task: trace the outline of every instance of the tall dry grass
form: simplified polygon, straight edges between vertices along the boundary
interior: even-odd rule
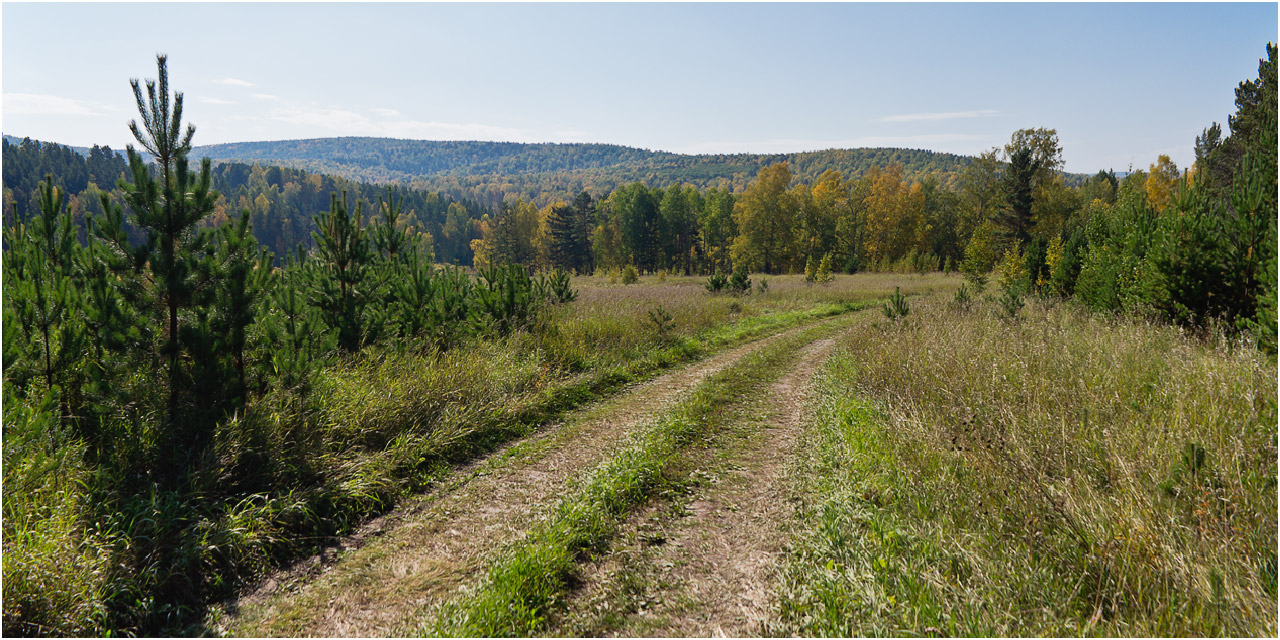
[[[782,606],[784,628],[801,633],[1011,635],[1275,635],[1277,631],[1276,362],[1244,342],[1188,335],[1172,327],[1089,314],[1067,305],[1028,304],[1016,321],[1002,320],[990,302],[967,313],[937,300],[915,305],[907,322],[855,331],[824,377],[825,399],[810,443],[814,498],[802,511],[805,519]]]

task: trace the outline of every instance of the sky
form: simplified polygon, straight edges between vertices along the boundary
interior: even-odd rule
[[[3,67],[0,131],[78,146],[129,144],[128,122],[138,117],[128,80],[156,78],[155,54],[167,53],[170,87],[185,94],[185,120],[198,126],[194,144],[354,135],[425,139],[611,143],[680,153],[787,152],[850,147],[894,146],[973,155],[1006,143],[1017,128],[1043,127],[1057,130],[1068,172],[1144,168],[1165,153],[1182,168],[1194,161],[1194,136],[1234,112],[1234,87],[1255,77],[1267,43],[1277,41],[1277,3],[832,4],[762,3],[667,4],[167,3],[2,3]]]

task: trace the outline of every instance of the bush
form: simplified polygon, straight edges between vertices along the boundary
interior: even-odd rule
[[[664,343],[669,341],[675,325],[673,316],[661,305],[658,305],[647,312],[648,318],[658,341]]]
[[[623,285],[628,285],[636,283],[638,280],[639,275],[635,267],[631,265],[626,265],[621,272],[621,281]]]
[[[814,281],[820,284],[828,284],[834,281],[834,276],[831,269],[831,254],[827,253],[823,257],[818,265],[814,274]]]
[[[497,333],[505,335],[517,329],[528,327],[535,321],[543,300],[525,269],[518,265],[508,265],[504,267],[491,267],[480,271],[481,282],[474,288],[477,308],[480,312],[480,321],[492,325]]]
[[[895,291],[888,301],[883,304],[882,309],[883,314],[891,320],[897,322],[906,318],[910,312],[910,308],[908,303],[900,291],[900,287],[895,287]]]
[[[704,286],[709,293],[716,294],[726,289],[728,285],[728,277],[717,271],[709,276]]]
[[[965,283],[962,283],[956,293],[952,303],[952,307],[966,312],[972,309],[972,296]]]
[[[998,299],[1000,314],[1003,319],[1011,321],[1016,320],[1019,312],[1025,304],[1023,297],[1022,286],[1017,284],[1002,285],[1002,294]]]
[[[572,288],[570,277],[568,272],[562,269],[557,269],[547,280],[549,299],[553,304],[562,304],[574,301],[578,294],[576,290]]]
[[[731,292],[737,295],[747,295],[751,292],[752,284],[751,280],[745,268],[739,266],[733,273],[728,282],[728,287]]]

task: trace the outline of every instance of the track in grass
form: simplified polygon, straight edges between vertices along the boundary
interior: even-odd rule
[[[740,636],[767,633],[766,624],[777,585],[777,559],[787,539],[783,524],[792,514],[791,485],[786,476],[799,431],[807,415],[806,401],[814,374],[834,348],[834,339],[823,339],[805,346],[793,368],[771,385],[759,401],[762,417],[741,422],[716,446],[704,452],[698,486],[691,493],[655,504],[633,517],[613,552],[588,568],[583,587],[552,634],[690,637],[694,636]]]
[[[535,520],[561,497],[567,481],[581,470],[592,468],[614,451],[628,433],[681,398],[702,381],[791,331],[752,342],[653,380],[610,401],[580,412],[540,435],[504,448],[458,471],[454,482],[368,525],[345,543],[352,548],[329,566],[311,564],[277,576],[258,591],[227,608],[229,614],[215,626],[222,632],[238,635],[343,636],[388,635],[406,631],[400,627],[405,618],[426,605],[445,597],[484,568],[486,553],[524,534]]]

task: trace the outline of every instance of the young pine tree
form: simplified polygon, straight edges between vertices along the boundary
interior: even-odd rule
[[[14,338],[16,360],[6,362],[6,379],[17,386],[21,393],[37,398],[46,393],[56,393],[60,418],[64,425],[79,413],[80,361],[86,345],[80,306],[77,259],[80,248],[71,216],[65,211],[65,195],[48,176],[38,187],[38,211],[27,223],[6,229],[4,239],[8,249],[5,259],[4,305],[7,319],[13,321],[6,329],[6,338]],[[87,428],[90,422],[82,419],[79,426]],[[92,441],[92,433],[79,434]]]
[[[370,298],[368,271],[373,258],[367,232],[362,225],[362,204],[358,201],[354,212],[349,211],[345,191],[341,199],[332,193],[330,211],[318,214],[315,219],[318,230],[312,234],[316,244],[316,277],[312,280],[317,304],[323,313],[327,324],[336,330],[339,349],[349,353],[357,351],[370,337],[364,313],[365,304]]]
[[[158,80],[146,81],[146,101],[137,80],[131,81],[141,120],[130,122],[130,129],[139,144],[152,156],[156,169],[154,173],[131,144],[126,148],[132,181],[120,183],[135,226],[145,233],[145,267],[150,285],[148,300],[142,300],[143,308],[160,308],[159,324],[164,329],[159,351],[163,358],[167,382],[167,416],[173,445],[197,451],[210,440],[211,430],[181,414],[192,393],[189,373],[183,367],[183,353],[189,350],[184,342],[182,329],[191,321],[188,313],[195,303],[201,261],[211,250],[211,233],[199,227],[200,222],[212,212],[218,193],[211,189],[210,161],[205,159],[197,176],[190,171],[187,158],[195,128],[192,124],[182,130],[183,95],[179,93],[169,96],[166,56],[157,56]],[[198,333],[185,336],[199,343]]]

